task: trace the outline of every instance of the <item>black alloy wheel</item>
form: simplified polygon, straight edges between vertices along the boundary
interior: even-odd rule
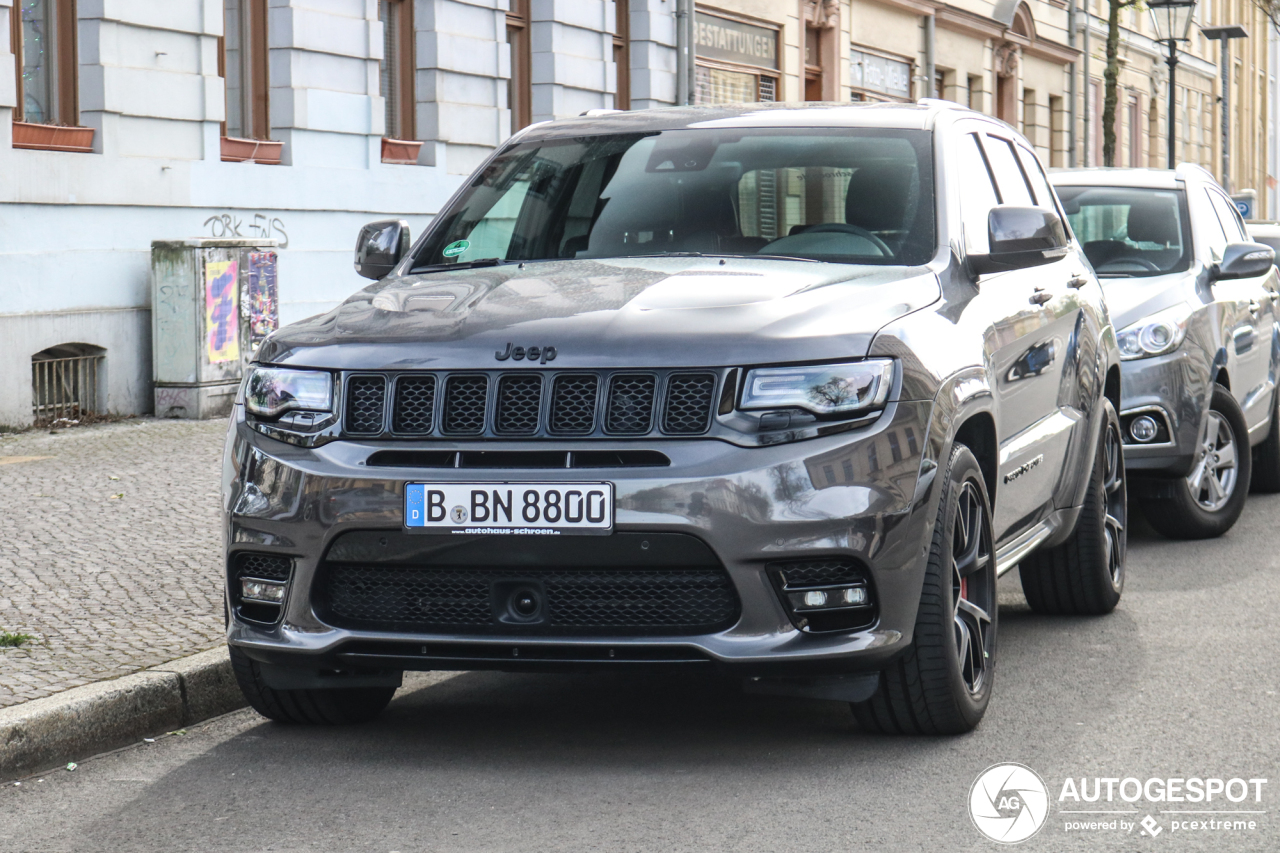
[[[979,694],[985,683],[994,642],[994,621],[992,615],[996,607],[996,579],[984,499],[973,482],[965,482],[959,495],[953,537],[951,565],[953,613],[956,637],[956,650],[961,676],[970,694]]]
[[[851,704],[853,714],[861,729],[887,734],[962,734],[976,727],[984,715],[992,693],[996,655],[998,619],[997,579],[993,545],[992,515],[983,474],[973,453],[965,445],[955,444],[940,483],[941,495],[925,571],[911,645],[882,670],[876,691],[869,699]]]

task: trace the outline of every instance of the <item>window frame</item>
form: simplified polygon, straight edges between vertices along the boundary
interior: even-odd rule
[[[16,105],[13,112],[13,121],[59,127],[79,127],[78,72],[78,17],[77,0],[49,0],[54,16],[55,35],[52,68],[54,76],[56,122],[31,122],[24,116],[25,95],[23,89],[24,40],[21,17],[21,5],[17,3],[10,7],[10,40],[15,62]]]
[[[630,37],[630,0],[614,0],[615,12],[615,24],[613,36],[613,60],[615,64],[615,89],[614,108],[621,110],[631,110]]]
[[[240,61],[241,71],[241,118],[243,136],[229,137],[226,117],[222,122],[220,132],[223,139],[239,139],[257,141],[271,141],[270,112],[270,86],[268,20],[268,0],[239,0],[241,11],[240,23],[241,37]],[[230,115],[231,105],[226,87],[227,54],[225,33],[218,40],[218,75],[224,82],[224,100],[226,104],[226,115]],[[226,17],[226,0],[222,2],[224,26]],[[248,86],[243,85],[247,78]]]
[[[392,97],[385,97],[386,103],[384,107],[386,121],[383,138],[398,141],[416,141],[416,47],[413,0],[379,0],[379,13],[385,8],[394,17],[395,63],[389,63],[384,51],[384,57],[380,64],[380,84],[383,73],[391,76],[394,83]],[[385,68],[386,64],[394,64],[392,68]],[[383,26],[387,27],[387,20],[382,20]]]
[[[532,110],[531,15],[531,0],[510,0],[509,10],[506,14],[506,28],[507,42],[510,47],[510,76],[508,82],[508,106],[511,116],[510,133],[514,133],[533,123]]]

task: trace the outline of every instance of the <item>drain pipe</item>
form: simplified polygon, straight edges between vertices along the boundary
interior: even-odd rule
[[[925,66],[924,71],[925,75],[924,98],[941,98],[946,92],[940,93],[936,92],[936,20],[933,14],[924,15],[925,35]]]
[[[692,10],[693,0],[676,0],[675,15],[677,62],[676,77],[676,105],[687,105],[693,102],[693,88],[691,82],[693,78],[693,19]]]
[[[1096,165],[1092,162],[1091,127],[1092,121],[1091,96],[1092,90],[1090,74],[1090,59],[1091,49],[1090,40],[1091,14],[1087,8],[1084,11],[1083,38],[1083,68],[1084,86],[1083,123],[1084,127],[1083,162],[1086,167]]]
[[[1067,141],[1068,157],[1067,166],[1073,168],[1077,166],[1077,130],[1076,126],[1077,114],[1078,82],[1078,60],[1072,60],[1071,65],[1068,92],[1069,101],[1068,112],[1068,126]],[[1077,41],[1077,0],[1070,0],[1068,11],[1068,46],[1075,49]]]

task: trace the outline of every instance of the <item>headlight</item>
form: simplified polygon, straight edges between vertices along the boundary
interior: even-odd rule
[[[1125,329],[1116,336],[1122,360],[1134,360],[1164,354],[1172,351],[1180,345],[1185,337],[1187,317],[1180,307],[1174,311],[1163,312]]]
[[[250,373],[245,391],[245,404],[248,411],[261,417],[274,417],[293,410],[331,412],[333,400],[333,380],[331,374],[321,371],[308,371],[279,368],[256,367]]]
[[[893,381],[893,361],[888,359],[873,359],[864,361],[832,365],[755,369],[748,372],[741,404],[742,409],[751,410],[793,407],[802,408],[819,415],[849,414],[882,406],[887,399]]]

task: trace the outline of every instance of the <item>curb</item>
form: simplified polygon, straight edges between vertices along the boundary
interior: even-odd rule
[[[111,680],[90,684],[0,710],[0,781],[17,778],[138,742],[142,737],[187,726],[246,706],[232,671],[227,651],[224,646]]]

